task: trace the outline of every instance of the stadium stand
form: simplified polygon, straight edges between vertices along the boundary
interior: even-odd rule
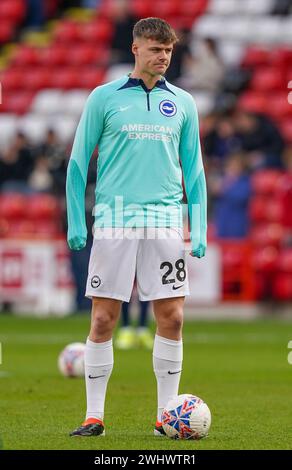
[[[292,79],[292,14],[275,14],[275,0],[248,0],[244,2],[237,0],[179,0],[148,2],[140,0],[129,0],[129,10],[133,17],[156,16],[163,17],[180,30],[185,29],[190,32],[189,59],[195,60],[198,44],[213,38],[226,74],[215,90],[196,88],[190,90],[196,101],[201,118],[202,132],[207,173],[210,186],[223,175],[225,158],[237,150],[244,151],[252,187],[252,195],[247,208],[250,224],[248,236],[242,240],[220,240],[214,233],[213,240],[222,245],[223,259],[223,300],[245,300],[273,298],[279,301],[292,300],[292,268],[291,167],[278,154],[279,168],[269,167],[264,163],[254,165],[260,149],[247,150],[243,148],[235,110],[252,115],[264,115],[280,132],[287,150],[292,144],[292,105],[288,100],[288,84]],[[36,162],[39,156],[38,149],[45,139],[48,129],[53,129],[67,150],[66,161],[77,123],[90,90],[128,70],[127,64],[113,63],[111,53],[115,24],[111,7],[113,0],[103,0],[98,10],[76,9],[65,11],[64,16],[45,24],[37,36],[26,34],[21,30],[26,13],[24,0],[2,0],[0,6],[0,71],[3,99],[0,108],[0,166],[5,163],[5,154],[17,132],[21,130],[27,137]],[[4,192],[5,182],[0,179],[2,191],[0,202],[0,237],[63,237],[63,226],[57,222],[63,202],[51,196],[18,194],[14,192],[8,196]],[[221,121],[228,111],[232,136],[228,134]],[[210,217],[212,221],[212,209],[219,196],[213,195],[210,201]],[[28,215],[19,224],[15,221],[21,211]],[[210,143],[213,150],[209,152]]]

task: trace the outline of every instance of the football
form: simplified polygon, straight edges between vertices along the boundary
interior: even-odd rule
[[[211,413],[206,403],[200,398],[191,394],[182,394],[169,401],[162,414],[162,426],[167,436],[174,439],[195,439],[195,440],[203,438],[207,436],[211,423]]]
[[[63,349],[59,355],[58,360],[58,367],[61,374],[67,377],[80,377],[84,376],[84,360],[85,344],[77,342],[76,343],[72,343],[68,345]]]

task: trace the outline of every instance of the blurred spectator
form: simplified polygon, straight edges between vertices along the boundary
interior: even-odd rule
[[[283,161],[285,168],[288,171],[286,172],[292,173],[292,146],[290,146],[286,148],[283,154]]]
[[[291,14],[292,10],[292,0],[274,0],[274,8],[273,6],[272,14],[277,15],[281,15],[285,16]]]
[[[26,192],[29,191],[28,184],[28,179],[33,167],[33,157],[31,148],[26,137],[22,132],[18,132],[11,144],[11,146],[4,152],[1,160],[0,161],[0,183],[2,191],[9,190],[18,190],[22,192]]]
[[[84,8],[97,9],[100,5],[102,1],[103,0],[82,0],[82,7]]]
[[[235,119],[236,127],[240,140],[241,149],[249,154],[249,163],[251,168],[255,170],[261,168],[282,168],[282,161],[281,156],[284,149],[284,141],[279,131],[274,123],[266,116],[254,114],[240,110],[236,112]]]
[[[69,8],[73,8],[82,6],[81,5],[81,1],[83,0],[58,0],[58,8],[59,12],[62,12]]]
[[[114,32],[112,40],[112,63],[133,63],[134,61],[133,55],[129,46],[133,43],[132,31],[135,24],[137,20],[131,13],[129,3],[125,0],[115,0],[112,6],[112,18],[114,26]]]
[[[49,162],[47,158],[43,157],[37,157],[34,168],[29,178],[28,182],[31,189],[35,191],[42,192],[48,192],[52,191],[54,181],[50,173],[49,168]]]
[[[48,20],[53,18],[57,16],[59,0],[45,0],[44,11],[45,9],[45,18]]]
[[[37,155],[36,159],[38,168],[36,175],[38,175],[38,180],[40,183],[40,178],[43,183],[52,179],[53,183],[50,187],[56,194],[65,194],[65,188],[67,160],[68,157],[65,146],[61,143],[56,133],[53,129],[48,129],[46,139],[36,150]],[[45,178],[45,170],[48,174]]]
[[[203,146],[206,157],[207,157],[221,161],[226,157],[240,148],[240,142],[238,136],[236,135],[233,121],[231,115],[209,115],[209,119],[204,121],[207,123],[208,129],[205,128],[205,134],[203,140]]]
[[[178,34],[179,38],[179,42],[175,45],[170,65],[166,73],[167,80],[173,83],[182,75],[182,71],[183,63],[191,58],[191,53],[189,45],[190,39],[190,34],[188,30],[181,30]]]
[[[178,81],[178,85],[184,88],[192,90],[193,89],[199,89],[212,91],[216,91],[219,87],[224,76],[225,68],[221,59],[217,51],[216,42],[212,39],[205,39],[197,42],[194,55],[192,56],[185,56],[184,63],[182,69],[182,76]]]
[[[283,208],[283,217],[282,222],[285,229],[285,244],[292,247],[292,213],[291,209],[292,199],[292,146],[287,147],[283,155],[283,160],[285,167],[286,171],[286,175],[282,178],[281,185],[281,200]]]
[[[45,19],[45,2],[42,0],[27,0],[27,13],[25,21],[25,26],[32,29],[40,29],[43,27]]]
[[[218,238],[243,238],[247,235],[249,226],[248,209],[248,204],[251,193],[250,177],[246,169],[246,165],[244,155],[238,153],[230,156],[227,160],[224,167],[225,169],[223,176],[208,180],[210,195],[214,197],[215,201],[214,206],[214,220]]]
[[[40,145],[39,150],[40,153],[45,156],[48,157],[53,160],[58,160],[60,157],[63,158],[64,146],[61,144],[59,139],[56,133],[53,129],[48,129],[46,137],[44,142]]]

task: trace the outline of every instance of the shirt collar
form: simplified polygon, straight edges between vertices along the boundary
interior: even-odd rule
[[[143,80],[139,78],[134,78],[129,75],[128,73],[127,77],[128,79],[126,83],[121,87],[117,90],[134,87],[141,86],[144,90],[144,91],[148,93],[152,91],[152,89],[148,89]],[[175,95],[175,93],[168,88],[166,83],[166,79],[162,76],[161,79],[157,81],[153,89],[156,88],[160,88],[165,90]]]

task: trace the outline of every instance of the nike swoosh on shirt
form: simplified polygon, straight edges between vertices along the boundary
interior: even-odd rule
[[[123,112],[132,107],[130,104],[129,106],[123,107],[119,106],[121,107],[119,108],[120,112]]]
[[[93,376],[89,375],[89,377],[88,375],[89,379],[96,379],[101,377],[105,377],[105,375],[95,376]]]
[[[173,286],[172,289],[175,290],[179,289],[180,288],[184,286],[182,285],[178,286]]]

